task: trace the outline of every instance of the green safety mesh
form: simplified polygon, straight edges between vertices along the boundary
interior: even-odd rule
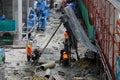
[[[88,34],[89,38],[93,43],[94,40],[94,27],[89,23],[88,12],[88,11],[84,5],[82,1],[83,0],[78,0],[80,9],[82,14],[82,16],[84,20],[88,30]]]
[[[15,20],[6,20],[4,21],[0,21],[0,30],[1,32],[5,31],[9,31],[10,32],[11,31],[13,31],[11,32],[16,31],[16,25]]]

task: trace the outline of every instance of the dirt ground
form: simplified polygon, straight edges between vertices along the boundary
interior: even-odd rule
[[[32,66],[32,64],[27,62],[26,57],[25,49],[17,49],[7,48],[5,49],[6,59],[5,64],[0,67],[0,80],[28,80],[26,79],[33,76],[37,76],[40,78],[40,76],[45,76],[45,71],[41,70],[40,70],[36,72],[34,71],[36,67],[36,66],[40,66],[40,64],[35,66]],[[99,80],[99,67],[96,62],[95,64],[94,61],[88,60],[84,58],[84,52],[87,50],[79,44],[78,50],[79,56],[82,58],[78,61],[74,62],[73,61],[69,67],[65,67],[60,64],[57,62],[56,63],[54,68],[50,69],[51,73],[51,77],[53,75],[58,75],[66,80],[78,80],[74,78],[84,78],[80,80]],[[64,48],[64,43],[63,45],[64,40],[63,31],[64,33],[65,29],[63,25],[62,25],[55,35],[50,43],[45,50],[41,56],[39,60],[39,63],[48,63],[52,61],[58,61],[59,61],[60,57],[60,50]],[[48,40],[49,40],[50,36],[58,26],[60,20],[57,18],[59,18],[61,14],[59,13],[57,13],[53,10],[51,10],[51,13],[49,19],[47,23],[47,28],[45,32],[41,32],[37,33],[36,37],[33,39],[33,43],[32,44],[33,48],[37,48],[35,47],[38,46],[42,49]],[[72,56],[76,59],[76,55],[74,50],[71,51],[73,52]],[[28,79],[31,80],[41,80],[43,79]]]

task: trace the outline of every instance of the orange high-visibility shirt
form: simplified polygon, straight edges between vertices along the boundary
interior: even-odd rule
[[[68,39],[69,35],[68,37],[68,32],[64,32],[64,35],[65,39]]]
[[[27,52],[26,50],[28,56],[32,54],[32,48],[27,48]]]
[[[68,54],[67,53],[63,53],[63,59],[68,59]]]

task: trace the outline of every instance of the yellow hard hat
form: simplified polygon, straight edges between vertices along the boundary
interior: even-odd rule
[[[31,48],[31,45],[28,45],[28,48]]]

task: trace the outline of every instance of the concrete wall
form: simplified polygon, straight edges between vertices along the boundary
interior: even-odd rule
[[[2,0],[0,0],[0,16],[1,16],[3,11],[2,6]]]
[[[18,6],[18,2],[17,1],[19,0],[0,0],[0,14],[1,16],[3,11],[3,13],[6,17],[7,19],[11,20],[12,19],[17,20],[17,14]],[[22,7],[23,13],[23,17],[22,15],[23,21],[24,22],[26,22],[27,14],[27,6],[32,7],[34,7],[34,0],[21,0],[24,1],[22,3],[23,9]],[[29,5],[27,5],[27,1],[29,1]]]
[[[12,19],[12,0],[1,0],[1,2],[0,2],[2,5],[1,4],[2,7],[1,12],[2,10],[4,15],[5,15],[7,19]]]
[[[25,23],[27,19],[27,12],[28,6],[31,7],[35,6],[34,5],[34,0],[22,0],[22,22],[24,22]],[[17,5],[16,7],[17,3],[18,0],[14,0],[13,3],[13,8],[17,8]],[[13,10],[13,11],[17,11],[15,10],[17,9]],[[26,3],[29,2],[29,4]]]
[[[23,0],[22,5],[23,6],[22,9],[22,15],[23,13],[22,18],[23,22],[26,22],[27,16],[27,8],[28,4],[27,6],[27,0]],[[28,0],[28,1],[29,1],[30,0]]]

